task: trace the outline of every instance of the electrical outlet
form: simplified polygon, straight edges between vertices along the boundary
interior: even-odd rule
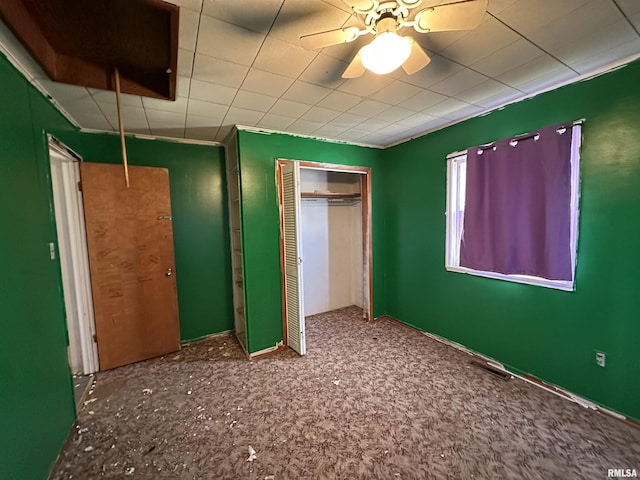
[[[605,367],[606,363],[606,353],[597,351],[596,350],[595,355],[596,364],[601,367]]]

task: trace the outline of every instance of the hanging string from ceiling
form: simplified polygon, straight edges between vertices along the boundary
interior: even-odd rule
[[[129,188],[130,187],[127,155],[123,124],[122,117],[120,95],[120,77],[118,67],[114,67],[114,74],[116,94],[116,100],[118,120],[122,152],[123,163],[125,182],[126,187]]]

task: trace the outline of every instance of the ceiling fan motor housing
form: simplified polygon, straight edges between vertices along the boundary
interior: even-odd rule
[[[396,17],[390,12],[385,12],[380,16],[379,20],[377,20],[375,28],[376,36],[386,32],[391,32],[395,33],[398,28],[398,22]]]

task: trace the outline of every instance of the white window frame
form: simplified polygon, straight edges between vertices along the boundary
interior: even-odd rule
[[[582,121],[573,123],[572,130],[571,161],[571,182],[570,205],[571,213],[570,236],[571,260],[571,280],[551,280],[540,277],[521,275],[510,275],[487,271],[476,270],[460,266],[460,242],[462,234],[464,209],[464,189],[466,182],[466,165],[467,155],[466,151],[450,153],[447,157],[446,239],[445,248],[445,267],[447,271],[463,273],[495,279],[539,286],[567,291],[575,291],[575,275],[577,251],[580,185],[580,154]]]

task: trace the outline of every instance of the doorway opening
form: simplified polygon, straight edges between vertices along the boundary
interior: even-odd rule
[[[60,262],[69,346],[68,353],[70,368],[74,375],[89,375],[99,370],[99,364],[97,346],[95,339],[95,327],[84,217],[84,209],[82,195],[79,188],[81,157],[50,135],[48,141],[52,188],[59,258]]]
[[[305,317],[354,305],[362,309],[363,320],[371,320],[372,314],[371,196],[370,168],[358,167],[279,159],[277,163],[277,176],[280,210],[281,234],[280,238],[281,266],[283,274],[283,327],[285,344],[301,355],[306,354]]]

